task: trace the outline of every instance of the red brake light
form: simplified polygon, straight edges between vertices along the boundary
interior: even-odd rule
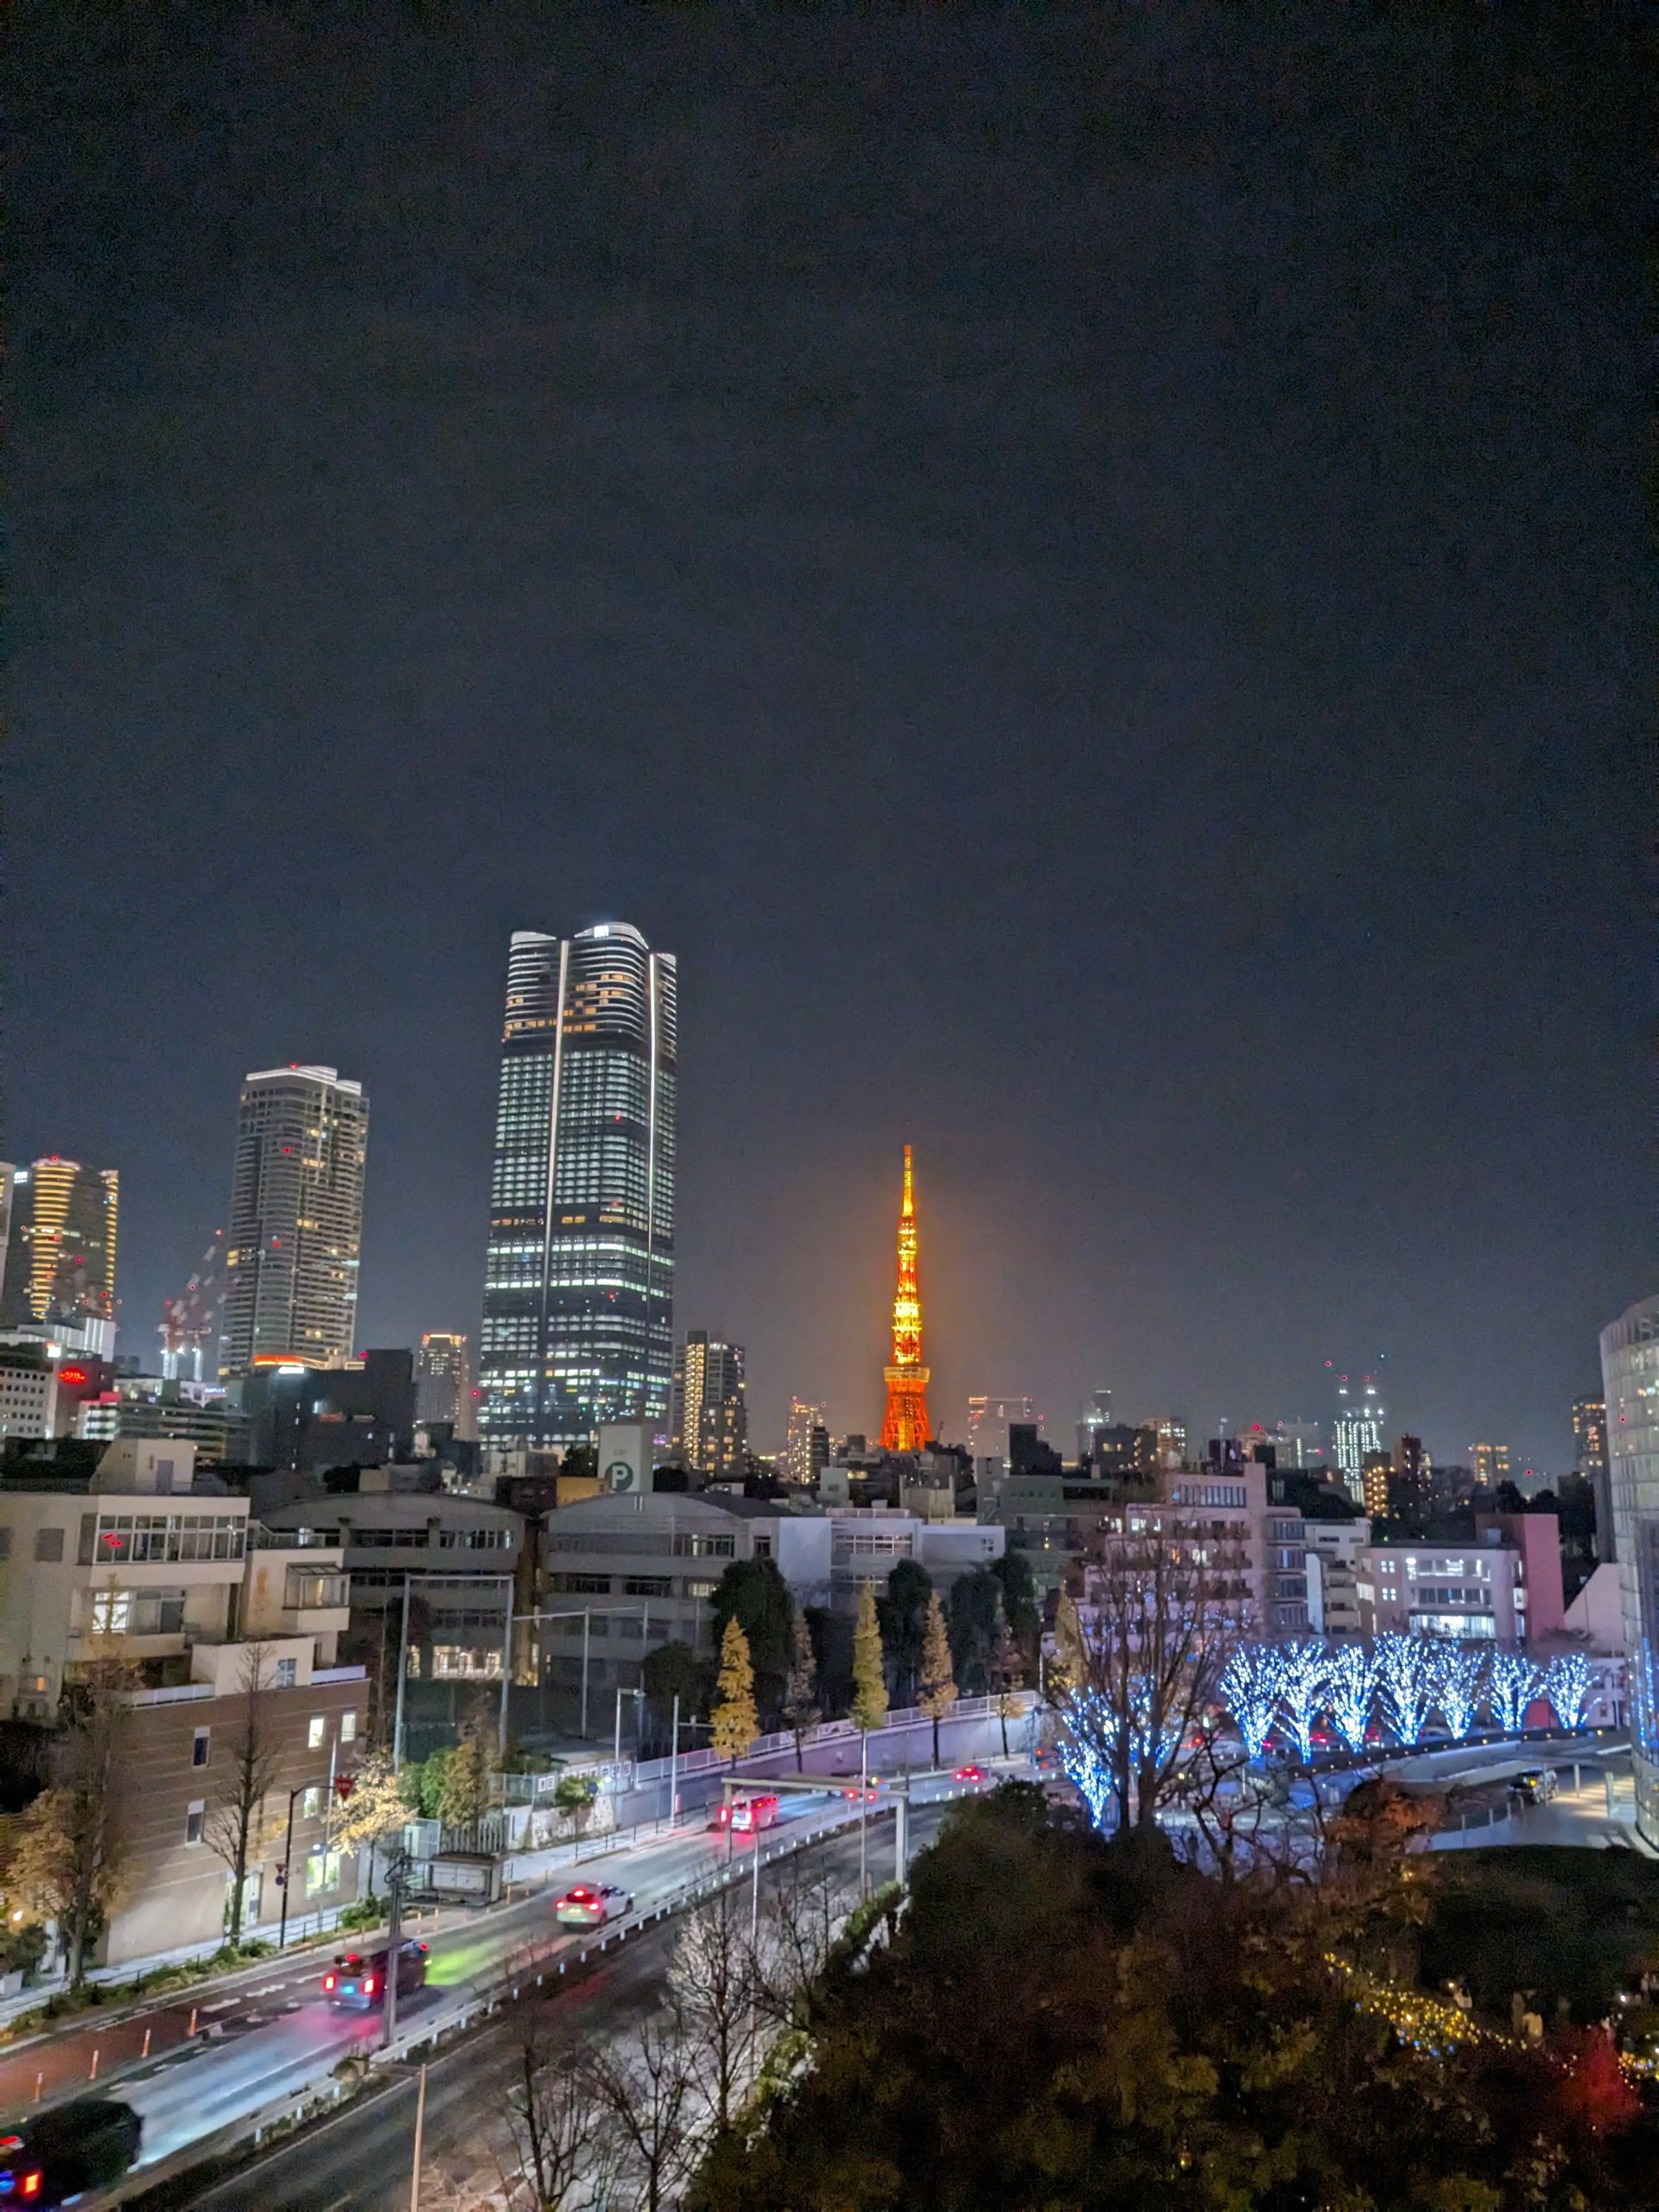
[[[0,2152],[9,2152],[23,2148],[23,2139],[16,2133],[0,2137]]]
[[[325,1976],[323,1986],[326,1991],[332,1991],[336,1987],[337,1976],[331,1973]]]
[[[19,2194],[25,2198],[34,2198],[39,2196],[43,2176],[41,2171],[37,2170],[22,2176]]]
[[[371,1997],[376,1993],[377,1984],[376,1978],[371,1975],[365,1978],[364,1984],[364,1993]]]

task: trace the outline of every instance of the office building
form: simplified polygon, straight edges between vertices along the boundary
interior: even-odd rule
[[[242,1086],[226,1248],[220,1377],[236,1380],[263,1366],[293,1362],[321,1368],[351,1357],[354,1345],[368,1116],[362,1085],[323,1065],[296,1065],[250,1073]]]
[[[80,1440],[110,1442],[122,1437],[188,1442],[194,1446],[195,1465],[203,1469],[245,1463],[248,1458],[249,1425],[247,1415],[223,1388],[168,1377],[111,1376],[106,1388],[86,1392],[74,1408],[74,1435]]]
[[[1374,1377],[1366,1376],[1357,1390],[1351,1386],[1350,1377],[1343,1374],[1338,1382],[1338,1409],[1333,1428],[1332,1457],[1352,1497],[1358,1503],[1365,1503],[1364,1470],[1368,1455],[1385,1452],[1384,1424],[1385,1414]]]
[[[0,1436],[42,1440],[57,1434],[59,1388],[56,1363],[47,1345],[30,1343],[0,1344]]]
[[[1180,1467],[1186,1464],[1189,1440],[1187,1424],[1179,1416],[1154,1416],[1139,1425],[1151,1427],[1156,1438],[1160,1465],[1164,1468]]]
[[[1427,1540],[1410,1536],[1362,1548],[1357,1565],[1362,1633],[1370,1636],[1402,1632],[1527,1645],[1562,1633],[1566,1621],[1558,1522],[1553,1514],[1478,1514],[1471,1539]]]
[[[709,1480],[743,1476],[747,1452],[747,1417],[745,1394],[743,1348],[693,1330],[676,1353],[671,1390],[671,1443],[687,1467]]]
[[[1377,1518],[1389,1518],[1394,1512],[1395,1480],[1393,1455],[1388,1452],[1378,1450],[1365,1452],[1360,1475],[1360,1500],[1367,1515]]]
[[[677,974],[673,955],[653,952],[635,927],[605,923],[566,939],[534,931],[515,931],[510,947],[480,1361],[480,1439],[498,1460],[516,1452],[592,1442],[601,1422],[640,1420],[666,1426],[672,1365]]]
[[[1077,1454],[1079,1459],[1095,1455],[1096,1438],[1101,1431],[1113,1427],[1112,1393],[1109,1386],[1095,1389],[1079,1416],[1076,1427]]]
[[[1624,1643],[1629,1670],[1629,1711],[1638,1827],[1649,1842],[1659,1847],[1659,1296],[1636,1304],[1602,1331],[1600,1340],[1611,1496]]]
[[[48,1327],[69,1348],[107,1357],[114,1351],[115,1276],[118,1213],[118,1174],[54,1155],[10,1172],[10,1200],[3,1281],[0,1285],[0,1320],[9,1326]]]
[[[922,1313],[918,1276],[918,1243],[914,1201],[912,1148],[906,1144],[897,1243],[896,1286],[892,1311],[892,1358],[884,1370],[887,1400],[879,1444],[887,1452],[920,1452],[931,1441],[931,1425],[925,1398],[931,1370],[922,1363]]]
[[[476,1414],[471,1343],[467,1336],[444,1332],[423,1333],[415,1361],[416,1418],[420,1423],[449,1424],[459,1440],[471,1440],[476,1434]]]
[[[376,1467],[410,1458],[413,1448],[416,1399],[413,1355],[404,1348],[367,1349],[360,1357],[321,1367],[293,1363],[259,1365],[240,1387],[240,1404],[248,1423],[248,1456],[255,1465],[305,1474],[351,1466]]]
[[[1510,1448],[1505,1444],[1476,1443],[1469,1446],[1469,1461],[1474,1481],[1478,1486],[1488,1491],[1495,1489],[1499,1483],[1510,1479]]]
[[[828,1406],[791,1398],[782,1472],[786,1482],[803,1487],[815,1487],[830,1456],[827,1421]]]
[[[1007,1464],[1009,1428],[1014,1423],[1040,1428],[1042,1418],[1030,1395],[986,1394],[969,1396],[967,1404],[966,1447],[973,1459],[989,1459]]]

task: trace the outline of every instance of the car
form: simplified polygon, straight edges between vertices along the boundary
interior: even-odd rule
[[[1556,1796],[1558,1786],[1556,1775],[1552,1769],[1543,1769],[1519,1774],[1515,1777],[1514,1787],[1525,1802],[1548,1804]]]
[[[722,1803],[717,1809],[712,1825],[715,1828],[741,1834],[747,1834],[774,1826],[779,1815],[779,1798],[774,1795],[766,1794],[736,1801],[730,1804]]]
[[[626,1916],[634,1910],[634,1896],[611,1884],[577,1884],[561,1896],[555,1905],[555,1916],[560,1925],[574,1928],[593,1928]]]
[[[978,1764],[969,1764],[958,1768],[955,1772],[954,1780],[958,1783],[971,1786],[978,1785],[985,1780],[984,1771]]]
[[[844,1787],[841,1793],[844,1800],[855,1802],[859,1801],[861,1794],[866,1802],[875,1802],[878,1793],[877,1788],[873,1784],[862,1789],[856,1784]]]
[[[136,2160],[142,2143],[143,2120],[131,2107],[116,2099],[90,2096],[73,2100],[29,2116],[16,2131],[0,2134],[0,2204],[54,2209],[83,2192],[120,2180]]]
[[[369,1954],[340,1955],[323,1980],[323,1990],[331,2005],[337,2009],[369,2011],[385,2004],[389,1976],[390,1947],[384,1947]],[[429,1947],[410,1938],[399,1943],[397,1966],[397,1993],[400,1999],[424,1986]]]

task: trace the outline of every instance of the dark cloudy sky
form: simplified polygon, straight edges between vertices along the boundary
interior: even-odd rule
[[[1390,1414],[1445,1457],[1492,1434],[1559,1468],[1571,1396],[1598,1383],[1596,1328],[1653,1286],[1646,1022],[1637,230],[1648,163],[1628,22],[1618,11],[1174,5],[853,10],[424,4],[24,6],[18,37],[8,1100],[9,1156],[58,1149],[122,1171],[124,1350],[142,1350],[226,1203],[238,1079],[273,1061],[324,1059],[365,1080],[373,1102],[361,1341],[477,1325],[499,1011],[509,930],[628,918],[683,962],[680,1322],[746,1342],[760,1442],[792,1390],[828,1397],[838,1427],[876,1421],[900,1143],[917,1146],[935,1418],[952,1434],[970,1389],[1032,1389],[1063,1437],[1086,1389],[1109,1382],[1123,1411],[1243,1420],[1328,1412],[1325,1368],[1389,1353]]]

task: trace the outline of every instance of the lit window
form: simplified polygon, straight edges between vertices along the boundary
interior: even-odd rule
[[[340,1718],[340,1741],[344,1745],[356,1740],[358,1730],[358,1716],[354,1711],[344,1713]]]
[[[302,1800],[302,1816],[308,1821],[321,1817],[322,1793],[321,1785],[311,1785],[305,1789]]]
[[[314,1714],[309,1719],[308,1732],[308,1748],[316,1750],[324,1744],[326,1734],[326,1717]]]
[[[205,1820],[205,1801],[193,1801],[187,1808],[184,1840],[186,1846],[200,1845],[203,1840]]]

